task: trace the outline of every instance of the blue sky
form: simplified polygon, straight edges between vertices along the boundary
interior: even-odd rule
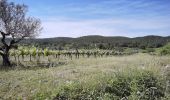
[[[39,36],[40,38],[57,37],[76,37],[88,35],[92,35],[115,36],[124,36],[133,37],[149,35],[153,35],[170,36],[170,0],[8,0],[17,3],[24,4],[28,5],[29,9],[28,15],[31,16],[36,17],[41,19],[43,28],[42,32]]]

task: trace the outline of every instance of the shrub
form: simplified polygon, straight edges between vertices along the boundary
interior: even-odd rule
[[[168,43],[168,44],[161,48],[160,47],[159,54],[162,55],[170,55],[170,43]]]
[[[160,76],[154,75],[154,73],[149,71],[143,71],[145,72],[141,73],[142,74],[138,76],[134,79],[137,81],[137,88],[138,92],[137,90],[140,99],[150,100],[161,99],[159,98],[164,97],[165,89],[164,80],[161,79]]]
[[[127,74],[121,73],[116,74],[115,79],[111,79],[106,88],[105,92],[117,97],[119,99],[127,97],[131,97],[133,100],[135,96],[137,100],[138,99],[150,100],[161,99],[159,98],[164,97],[165,89],[163,82],[164,83],[165,83],[160,77],[149,71],[143,71],[139,72],[135,72]]]
[[[102,91],[101,93],[101,88],[90,89],[85,87],[78,83],[71,83],[69,84],[68,84],[64,86],[63,87],[60,91],[56,96],[54,99],[55,100],[97,100],[95,99],[100,98]]]
[[[164,96],[165,98],[165,81],[163,77],[152,72],[153,71],[139,70],[132,70],[134,71],[129,70],[128,71],[120,72],[116,72],[114,76],[105,84],[99,85],[92,88],[89,88],[84,86],[79,83],[71,83],[67,84],[62,87],[61,91],[58,92],[54,99],[55,100],[69,100],[67,99],[74,100],[87,100],[110,99],[119,100],[123,98],[127,98],[131,100],[161,100]]]
[[[130,86],[131,79],[128,78],[124,76],[117,76],[116,79],[111,80],[105,90],[106,93],[109,93],[119,97],[119,99],[124,98],[122,97],[130,96],[132,91],[131,87]]]

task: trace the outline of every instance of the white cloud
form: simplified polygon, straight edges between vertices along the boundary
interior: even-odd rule
[[[44,31],[41,36],[44,37],[64,37],[62,36],[67,37],[77,37],[85,35],[96,35],[94,34],[103,35],[111,35],[108,29],[103,27],[103,28],[98,27],[100,26],[94,26],[98,24],[97,22],[85,21],[87,22],[83,21],[74,22],[70,21],[72,22],[66,21],[57,21],[55,22],[45,22],[43,23]]]
[[[95,35],[114,36],[131,36],[129,37],[148,35],[167,35],[169,32],[170,27],[168,23],[170,23],[170,20],[154,19],[149,19],[151,20],[145,19],[109,19],[85,20],[72,20],[66,19],[68,20],[61,19],[61,20],[57,18],[51,18],[53,19],[45,20],[43,23],[42,21],[44,30],[41,35],[39,36],[44,38],[47,37],[76,37],[88,35]]]

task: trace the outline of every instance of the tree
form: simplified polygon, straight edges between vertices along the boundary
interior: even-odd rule
[[[14,2],[9,2],[6,0],[0,0],[0,33],[2,37],[1,38],[2,45],[0,48],[0,55],[2,56],[3,62],[3,66],[11,66],[11,64],[9,58],[9,50],[15,46],[13,45],[15,45],[19,42],[25,38],[30,38],[35,36],[40,33],[41,29],[41,24],[40,20],[32,17],[27,17],[26,14],[27,10],[27,6],[23,4],[24,5],[16,4],[12,3]]]

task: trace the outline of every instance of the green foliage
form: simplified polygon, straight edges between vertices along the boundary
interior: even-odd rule
[[[120,99],[127,96],[130,96],[132,91],[130,86],[131,84],[130,85],[131,80],[132,79],[125,76],[116,76],[116,79],[110,80],[110,81],[107,87],[106,88],[106,92],[114,95],[120,97]]]
[[[165,96],[165,80],[162,80],[161,76],[158,76],[153,73],[154,72],[142,70],[139,73],[139,71],[127,74],[125,73],[117,73],[115,78],[109,81],[108,86],[106,88],[106,92],[111,94],[119,98],[120,99],[124,97],[136,98],[144,100],[151,100],[160,99]]]
[[[25,55],[25,52],[24,48],[19,49],[20,51],[20,55],[23,56]]]
[[[16,50],[15,49],[11,49],[10,52],[10,56],[16,56],[17,54],[16,55]]]
[[[165,94],[165,83],[164,85],[165,80],[163,80],[159,77],[161,76],[154,75],[152,72],[146,71],[144,72],[140,75],[135,78],[137,81],[137,88],[140,98],[141,100],[141,98],[147,100],[149,100],[162,99],[160,98],[165,96],[164,92]]]
[[[43,54],[43,50],[42,49],[38,49],[37,52],[38,56],[41,56]]]
[[[62,88],[56,96],[55,99],[58,100],[70,100],[68,99],[75,100],[93,100],[98,99],[103,97],[100,96],[102,96],[104,92],[103,93],[102,88],[87,88],[83,87],[80,83],[76,82],[72,83],[68,83],[62,87]]]
[[[44,50],[44,56],[49,56],[50,54],[49,50],[46,48]]]
[[[123,98],[128,98],[131,100],[161,100],[164,96],[165,98],[165,81],[161,75],[154,74],[152,71],[140,70],[134,70],[131,72],[126,71],[122,72],[116,72],[112,79],[111,79],[106,83],[108,84],[99,85],[93,88],[86,88],[81,85],[82,84],[76,83],[68,83],[62,87],[62,88],[57,94],[55,98],[55,99],[60,100],[66,99],[66,100],[70,99],[77,100],[82,100],[88,99],[86,100],[106,99],[111,100],[109,99],[119,100]]]
[[[33,57],[35,57],[37,53],[36,51],[37,51],[36,47],[35,46],[32,50],[32,52],[31,52]]]
[[[164,55],[170,55],[170,43],[169,43],[163,47],[159,49],[159,54]]]

